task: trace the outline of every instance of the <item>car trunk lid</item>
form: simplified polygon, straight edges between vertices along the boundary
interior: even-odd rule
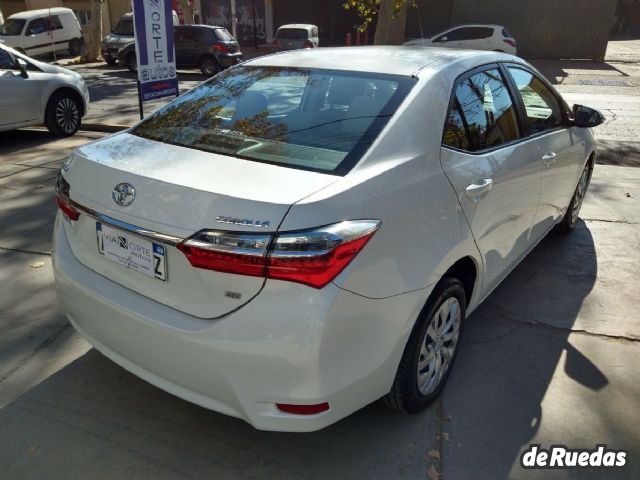
[[[123,133],[85,146],[76,151],[64,167],[64,178],[70,185],[70,199],[81,207],[82,214],[76,222],[65,221],[65,230],[73,253],[80,262],[94,271],[138,293],[186,313],[203,318],[216,318],[240,307],[258,294],[264,282],[263,278],[238,275],[194,268],[177,248],[173,240],[164,241],[161,237],[153,241],[166,251],[166,281],[144,274],[117,263],[98,251],[98,223],[118,232],[137,228],[141,232],[156,232],[173,239],[184,239],[203,229],[269,233],[276,231],[291,204],[336,181],[339,177],[256,162],[162,143]],[[129,206],[123,207],[116,204],[113,197],[114,186],[126,183],[135,189],[135,198]],[[125,236],[144,240],[150,237],[127,232]]]

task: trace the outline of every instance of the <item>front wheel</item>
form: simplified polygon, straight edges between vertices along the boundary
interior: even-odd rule
[[[50,99],[47,105],[45,116],[45,124],[49,131],[55,135],[62,136],[70,136],[74,134],[78,131],[81,120],[81,106],[78,101],[72,94],[65,92],[56,92]]]
[[[390,392],[382,399],[385,404],[404,413],[416,413],[423,410],[438,397],[447,379],[455,360],[466,309],[466,298],[463,285],[457,278],[445,277],[439,284],[420,315],[413,329],[406,346]]]
[[[583,170],[577,186],[568,208],[561,222],[556,225],[555,230],[561,233],[567,233],[572,231],[577,224],[579,214],[584,198],[586,195],[592,174],[592,165],[588,161]]]
[[[126,62],[125,62],[128,69],[132,72],[136,72],[137,70],[137,61],[136,54],[134,53],[129,53],[126,58]]]
[[[211,77],[217,74],[221,70],[215,58],[211,56],[205,56],[201,58],[199,63],[199,67],[204,75]]]

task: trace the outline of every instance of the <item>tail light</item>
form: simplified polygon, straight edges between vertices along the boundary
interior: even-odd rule
[[[78,220],[80,213],[72,205],[69,195],[70,189],[70,185],[64,178],[60,170],[57,177],[55,190],[56,192],[56,200],[59,208],[66,217],[73,221]]]
[[[272,48],[279,48],[279,45],[278,41],[274,39],[271,44]]]
[[[220,44],[215,44],[214,43],[213,48],[216,52],[223,53],[228,53],[228,49],[226,45]]]
[[[370,239],[380,226],[380,220],[353,220],[304,231],[280,233],[276,235],[235,233],[215,231],[202,231],[180,243],[178,247],[194,267],[224,272],[290,281],[304,284],[316,288],[323,288],[348,266]]]
[[[303,48],[312,48],[314,47],[313,43],[309,40],[306,40],[303,45]]]
[[[507,44],[515,48],[516,46],[516,42],[514,39],[510,38],[504,38],[503,41]]]

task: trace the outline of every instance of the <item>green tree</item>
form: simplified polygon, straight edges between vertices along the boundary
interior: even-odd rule
[[[374,45],[389,45],[400,44],[404,41],[406,24],[407,11],[409,7],[416,7],[415,0],[347,0],[343,5],[346,10],[355,10],[363,20],[363,23],[357,28],[361,31],[367,30],[372,23],[376,15],[377,17],[377,22],[374,40]]]

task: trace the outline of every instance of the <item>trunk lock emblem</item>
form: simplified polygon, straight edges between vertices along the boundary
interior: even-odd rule
[[[112,192],[112,198],[115,203],[120,206],[126,207],[132,204],[135,198],[135,189],[131,184],[127,183],[118,183],[114,188]]]

